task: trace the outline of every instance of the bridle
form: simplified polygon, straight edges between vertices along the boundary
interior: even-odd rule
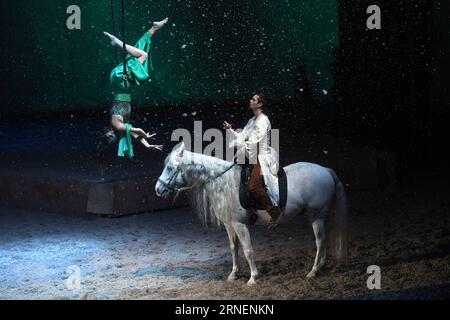
[[[209,183],[211,181],[216,179],[220,177],[233,168],[236,164],[236,162],[235,161],[232,165],[222,172],[216,176],[214,177],[210,177],[210,178],[203,182],[194,183],[192,186],[184,187],[171,186],[173,181],[181,171],[180,167],[179,165],[173,174],[170,178],[168,182],[163,181],[161,178],[158,178],[158,182],[162,184],[167,189],[172,192],[176,192],[178,194],[177,195],[181,192],[192,189],[202,184],[205,185]],[[184,177],[182,177],[183,179],[184,181]]]
[[[177,176],[181,170],[180,171],[180,166],[178,166],[174,173],[170,178],[168,182],[163,181],[161,178],[158,178],[158,182],[162,184],[167,189],[170,191],[179,193],[182,188],[172,186],[172,183],[173,181]]]

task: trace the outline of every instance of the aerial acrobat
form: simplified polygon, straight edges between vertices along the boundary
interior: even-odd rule
[[[110,80],[115,92],[115,98],[112,105],[110,113],[111,117],[110,121],[111,127],[105,134],[106,139],[108,143],[112,143],[116,141],[116,137],[119,137],[118,157],[122,157],[126,156],[130,158],[134,156],[132,141],[132,137],[139,140],[144,146],[150,149],[162,150],[163,145],[157,145],[149,144],[146,140],[154,137],[156,133],[150,134],[139,128],[134,127],[130,124],[131,112],[131,97],[130,90],[133,85],[139,85],[143,82],[149,80],[149,69],[153,71],[153,65],[150,53],[153,35],[168,22],[168,17],[160,21],[151,23],[151,27],[137,42],[134,46],[129,45],[119,39],[115,36],[107,32],[103,33],[110,38],[112,46],[117,46],[123,48],[123,61],[114,68],[110,74]]]

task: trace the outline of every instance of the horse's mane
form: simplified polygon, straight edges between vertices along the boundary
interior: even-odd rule
[[[230,221],[233,214],[235,214],[239,205],[237,195],[240,172],[236,166],[219,177],[216,177],[222,173],[230,167],[233,163],[210,156],[185,151],[182,169],[188,185],[196,185],[191,191],[191,202],[194,209],[205,226],[212,226],[221,227],[222,223]]]

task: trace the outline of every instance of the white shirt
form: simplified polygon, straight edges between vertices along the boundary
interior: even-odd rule
[[[234,140],[231,141],[230,146],[231,147],[237,146],[238,152],[237,151],[238,162],[243,161],[245,156],[247,156],[251,164],[256,164],[256,156],[259,161],[266,186],[268,190],[268,194],[274,205],[278,205],[279,201],[278,183],[277,174],[279,166],[279,161],[277,152],[270,145],[270,140],[271,124],[269,119],[265,114],[261,114],[257,117],[255,116],[250,119],[242,131],[243,132],[233,132],[234,136]]]

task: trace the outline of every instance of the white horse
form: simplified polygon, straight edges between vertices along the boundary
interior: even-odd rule
[[[165,161],[165,167],[155,187],[156,194],[161,197],[167,198],[184,190],[190,190],[194,207],[205,224],[211,223],[219,226],[224,225],[228,234],[233,263],[232,271],[228,277],[228,281],[235,281],[238,270],[238,246],[240,241],[252,275],[247,283],[249,285],[255,284],[258,273],[254,260],[249,230],[248,226],[252,212],[245,209],[241,206],[239,200],[240,166],[235,166],[230,162],[213,157],[187,151],[182,142],[169,154]],[[287,202],[278,223],[287,222],[303,212],[307,215],[312,225],[316,241],[317,250],[313,267],[306,277],[313,278],[325,262],[326,255],[324,219],[329,210],[333,208],[333,250],[338,263],[345,262],[347,254],[347,209],[345,189],[333,170],[312,163],[301,162],[285,166],[287,178]],[[266,224],[269,223],[259,216],[256,224]]]

